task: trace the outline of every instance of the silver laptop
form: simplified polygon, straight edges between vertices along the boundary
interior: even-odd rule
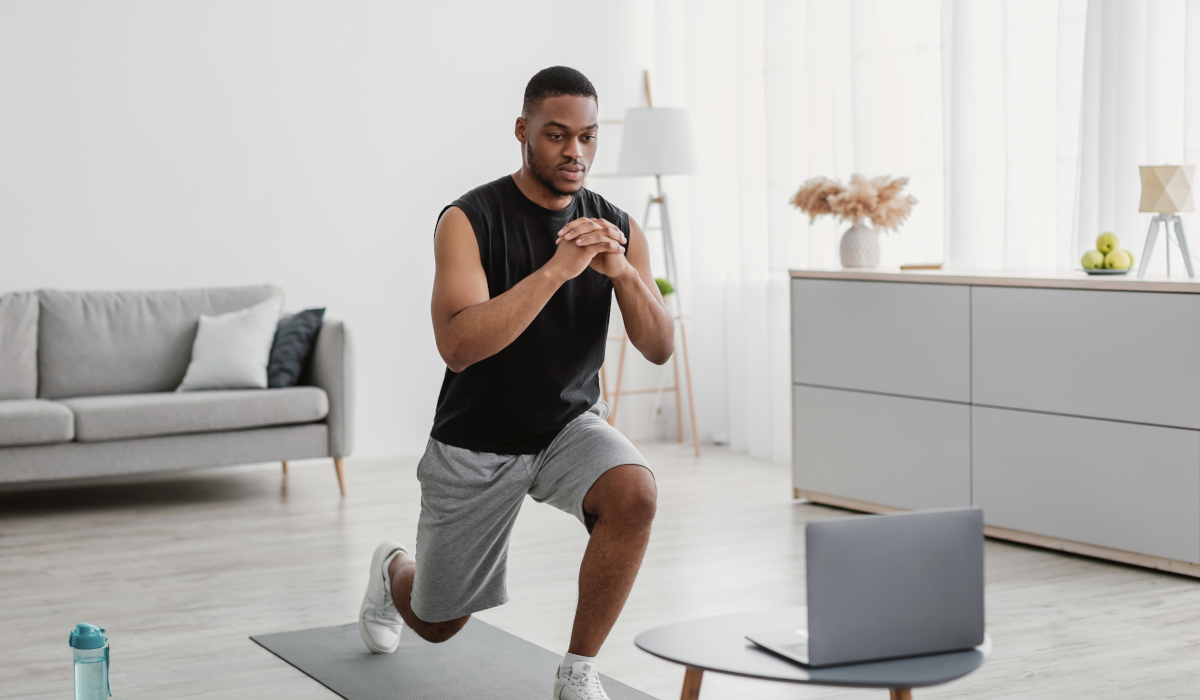
[[[972,649],[984,641],[984,543],[982,510],[975,508],[956,508],[889,515],[859,516],[807,523],[806,527],[808,628],[753,631],[745,636],[757,646],[802,664],[816,667]]]

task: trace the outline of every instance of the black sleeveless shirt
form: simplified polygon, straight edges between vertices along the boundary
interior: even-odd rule
[[[498,353],[455,373],[447,367],[430,436],[442,443],[475,451],[503,454],[534,454],[548,447],[561,428],[600,400],[598,373],[604,358],[613,287],[607,277],[589,268],[560,287],[523,333]],[[474,231],[491,298],[499,296],[544,265],[555,255],[557,232],[568,222],[581,217],[603,218],[619,227],[628,239],[630,229],[628,215],[588,189],[581,189],[564,210],[547,210],[526,197],[509,174],[466,193],[451,204],[465,213]]]

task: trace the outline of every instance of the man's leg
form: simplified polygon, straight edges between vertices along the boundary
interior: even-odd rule
[[[392,653],[398,648],[405,625],[425,640],[436,643],[450,639],[466,625],[471,613],[506,603],[505,585],[507,542],[529,487],[533,456],[481,453],[445,445],[431,438],[416,471],[421,485],[421,511],[414,550],[394,541],[380,543],[372,558],[367,590],[360,608],[359,630],[367,647],[374,653]],[[420,572],[409,551],[421,552]]]
[[[435,643],[440,643],[449,639],[459,632],[469,619],[469,615],[445,622],[428,623],[416,616],[411,607],[411,595],[416,569],[415,562],[401,551],[391,561],[388,568],[392,596],[397,610],[406,624],[425,640]]]
[[[596,656],[620,613],[630,592],[646,550],[655,513],[657,492],[654,477],[648,469],[639,465],[623,465],[608,470],[593,484],[583,501],[585,520],[591,534],[580,569],[579,580],[579,598],[569,650],[571,654],[588,657]]]

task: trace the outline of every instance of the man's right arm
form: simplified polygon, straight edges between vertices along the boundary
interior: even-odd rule
[[[497,353],[510,344],[525,330],[561,285],[585,270],[595,254],[620,251],[619,243],[610,241],[584,247],[572,245],[559,246],[550,262],[496,298],[489,298],[487,278],[481,263],[477,240],[467,216],[457,207],[450,207],[439,221],[435,235],[435,254],[436,268],[431,310],[438,351],[451,371],[460,372],[469,366]]]

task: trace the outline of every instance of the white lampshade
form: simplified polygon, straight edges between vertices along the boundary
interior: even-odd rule
[[[628,110],[625,117],[623,138],[618,169],[619,175],[657,175],[692,174],[694,170],[690,124],[686,110],[679,108],[633,108]]]
[[[1195,208],[1192,190],[1192,183],[1194,178],[1195,166],[1168,166],[1140,166],[1142,186],[1142,195],[1139,211],[1161,213],[1194,212]]]

